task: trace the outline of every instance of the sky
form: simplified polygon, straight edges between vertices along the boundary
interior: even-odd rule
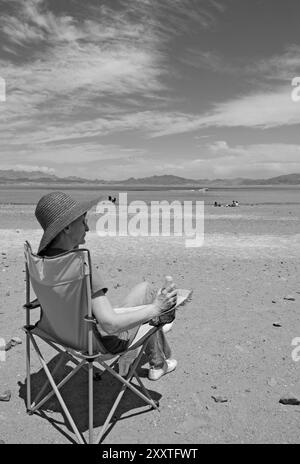
[[[300,171],[300,102],[292,98],[292,80],[300,74],[300,0],[102,0],[0,0],[0,169],[37,170],[61,176],[78,176],[93,179],[114,180],[168,174],[194,179],[232,178],[237,177],[266,178]]]

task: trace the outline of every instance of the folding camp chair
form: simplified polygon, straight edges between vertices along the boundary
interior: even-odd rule
[[[59,390],[64,385],[83,367],[88,368],[89,443],[100,443],[110,424],[111,419],[127,388],[137,395],[152,408],[159,410],[159,403],[153,400],[143,384],[136,370],[150,337],[159,328],[145,324],[140,328],[135,339],[125,353],[138,348],[139,354],[133,362],[125,378],[118,374],[115,369],[120,357],[124,352],[117,355],[108,353],[103,346],[92,312],[91,303],[91,264],[89,251],[85,249],[73,250],[51,258],[46,258],[33,254],[30,244],[26,242],[24,247],[26,272],[26,324],[24,328],[26,333],[27,375],[27,411],[31,414],[36,411],[55,394],[80,444],[86,443],[85,437],[78,429]],[[95,441],[93,435],[93,371],[94,363],[98,363],[122,383],[122,387]],[[57,386],[54,380],[55,373],[59,367],[59,362],[51,373],[37,343],[37,338],[41,338],[53,348],[71,359],[77,365]],[[31,402],[30,346],[31,342],[48,379],[35,399]],[[41,319],[34,325],[30,325],[30,311],[35,308],[41,308]],[[31,302],[30,294],[31,285],[37,298]],[[50,383],[53,390],[41,399]],[[133,376],[137,380],[140,390],[132,383]]]

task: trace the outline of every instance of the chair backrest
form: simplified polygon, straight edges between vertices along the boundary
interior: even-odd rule
[[[89,251],[85,249],[72,250],[56,257],[40,257],[32,252],[30,244],[26,242],[24,248],[26,262],[31,284],[41,306],[41,318],[35,327],[47,335],[48,339],[76,350],[87,351],[88,347],[88,334],[89,324],[83,319],[91,313],[91,268]],[[99,337],[93,329],[93,351],[105,352]]]

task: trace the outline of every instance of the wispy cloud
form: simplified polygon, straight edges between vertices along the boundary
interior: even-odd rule
[[[0,122],[3,130],[0,138],[2,145],[9,144],[14,149],[27,143],[34,153],[38,144],[46,157],[50,150],[58,149],[57,142],[74,141],[74,146],[82,139],[135,129],[158,131],[160,122],[172,121],[172,116],[167,113],[160,114],[156,111],[131,111],[138,106],[142,106],[147,98],[149,109],[162,98],[161,92],[167,88],[164,79],[166,74],[165,59],[165,42],[173,35],[185,32],[186,24],[196,24],[206,28],[214,19],[213,12],[220,11],[221,5],[215,1],[204,2],[180,1],[151,2],[144,0],[129,2],[120,1],[124,9],[113,10],[110,3],[98,7],[92,2],[86,9],[86,17],[82,18],[64,13],[57,14],[47,9],[44,0],[11,0],[15,15],[7,13],[2,16],[2,33],[7,37],[6,50],[23,49],[18,55],[18,59],[0,60],[1,71],[7,83],[7,101],[4,112],[0,113]],[[46,143],[56,144],[46,150]]]
[[[276,91],[269,91],[250,94],[224,102],[216,104],[213,110],[203,115],[179,114],[173,114],[162,118],[159,130],[153,133],[154,137],[193,131],[209,127],[242,127],[266,129],[283,126],[288,126],[300,124],[300,115],[299,106],[291,98],[292,86],[279,87]]]
[[[216,23],[216,16],[220,13],[224,11],[224,4],[219,1],[213,0],[138,0],[130,2],[123,0],[122,2],[131,13],[135,14],[144,22],[155,29],[156,33],[158,33],[160,38],[169,38],[170,34],[174,36],[180,34],[190,33],[200,27],[207,28]]]
[[[1,20],[1,33],[5,36],[4,47],[6,52],[11,53],[9,58],[0,59],[1,77],[5,78],[7,86],[7,102],[1,106],[0,119],[0,141],[2,148],[2,158],[16,154],[16,158],[25,157],[28,162],[34,162],[37,156],[63,163],[76,163],[98,159],[102,160],[104,151],[111,157],[117,156],[122,157],[123,148],[110,145],[106,147],[98,141],[89,146],[85,142],[83,147],[75,142],[72,147],[65,144],[65,140],[91,135],[107,133],[106,126],[110,126],[114,119],[114,115],[120,115],[131,106],[127,101],[134,100],[133,107],[151,96],[151,102],[155,101],[155,95],[164,88],[161,78],[164,72],[163,53],[159,50],[153,30],[128,16],[104,6],[96,9],[95,4],[85,8],[86,18],[49,11],[42,0],[31,0],[25,1],[13,0],[8,4],[14,9],[13,13],[3,14]],[[56,145],[58,140],[64,140],[64,146]]]
[[[259,60],[257,63],[253,63],[249,66],[247,66],[245,71],[252,75],[256,74],[261,77],[268,80],[275,81],[286,81],[290,82],[293,77],[300,75],[300,45],[293,44],[287,47],[285,51],[281,54],[274,55],[274,56]]]
[[[289,77],[299,74],[299,45],[288,45],[283,52],[245,64],[240,57],[229,59],[213,48],[209,49],[203,45],[192,48],[190,38],[198,32],[216,26],[216,20],[224,11],[224,3],[219,0],[119,0],[115,2],[91,0],[83,5],[79,0],[67,2],[47,2],[43,0],[1,0],[6,7],[0,19],[0,68],[7,85],[6,103],[0,107],[1,166],[12,164],[53,169],[65,164],[63,174],[72,169],[77,174],[98,177],[97,165],[104,169],[103,176],[122,177],[150,172],[154,165],[157,173],[166,170],[183,173],[185,165],[192,172],[193,161],[180,162],[180,158],[172,157],[172,148],[180,135],[205,129],[236,128],[240,127],[263,130],[275,127],[292,126],[300,123],[300,106],[292,102]],[[203,111],[199,101],[199,111],[191,93],[179,81],[186,71],[186,65],[207,69],[214,73],[241,76],[247,84],[245,93],[236,95],[232,92],[220,102],[211,94]],[[247,148],[240,146],[231,147],[224,141],[217,141],[207,147],[207,160],[195,161],[195,167],[211,159],[226,158],[247,160]],[[184,60],[176,56],[178,42],[186,52]],[[165,153],[163,144],[172,139],[169,150]],[[113,176],[118,162],[120,175]],[[188,47],[183,46],[183,37],[187,39]],[[198,137],[208,137],[198,133]],[[214,175],[214,167],[209,170]]]
[[[1,164],[1,169],[7,170],[11,170],[12,169],[17,171],[34,172],[41,172],[47,174],[55,174],[55,169],[47,167],[48,166],[40,166],[21,164]]]
[[[290,82],[293,77],[300,75],[300,45],[294,44],[286,47],[282,53],[257,59],[246,57],[231,57],[222,55],[215,50],[200,50],[197,48],[189,48],[186,53],[181,59],[183,63],[194,68],[207,69],[221,75],[237,76],[240,80],[242,78],[248,82],[263,87],[270,81],[274,81],[277,85],[286,81]]]
[[[231,145],[225,141],[218,141],[202,146],[197,157],[191,159],[178,155],[174,156],[172,160],[164,160],[161,156],[158,164],[156,158],[149,156],[139,156],[135,158],[125,159],[118,161],[118,165],[122,166],[122,175],[117,176],[124,179],[133,176],[138,177],[147,176],[155,174],[160,175],[168,173],[189,178],[212,178],[245,177],[266,178],[293,172],[300,172],[300,145],[292,144],[271,144]],[[117,177],[116,166],[111,163],[106,164],[104,161],[104,173],[107,178],[113,179]]]
[[[39,39],[40,52],[35,48],[33,55],[34,60],[25,60],[23,65],[1,62],[2,72],[7,81],[8,89],[12,104],[20,105],[21,111],[25,101],[27,106],[36,109],[37,105],[48,104],[53,100],[61,107],[65,105],[69,108],[68,98],[77,97],[77,105],[103,95],[146,94],[163,87],[158,78],[162,74],[161,55],[151,44],[151,33],[147,35],[147,40],[143,40],[140,28],[116,21],[114,25],[87,20],[82,23],[75,23],[74,19],[68,16],[58,17],[48,12],[43,15],[39,12],[38,7],[41,2],[35,2],[31,1],[23,3],[26,14],[30,15],[31,26],[14,17],[7,17],[3,30],[11,41],[19,41],[18,32],[24,28],[20,40],[23,45],[33,40],[33,36]],[[141,44],[136,43],[139,36],[142,40]],[[44,48],[40,40],[45,39]]]
[[[32,143],[47,143],[71,140],[76,140],[135,130],[142,131],[146,137],[158,137],[195,131],[210,127],[225,127],[229,128],[238,127],[243,127],[263,129],[300,124],[300,115],[299,106],[291,98],[292,86],[283,86],[275,92],[270,92],[247,95],[222,103],[216,104],[212,111],[202,115],[175,112],[153,111],[129,112],[111,117],[95,118],[91,120],[75,122],[65,121],[52,122],[44,128],[38,128],[31,134],[30,139]],[[15,126],[18,130],[18,138],[15,143],[24,143],[28,138],[25,121]],[[10,141],[11,132],[8,128],[6,134],[2,134],[2,143]],[[21,125],[25,126],[24,132]]]
[[[266,178],[283,174],[289,174],[292,172],[300,172],[300,145],[294,144],[278,144],[280,143],[243,145],[230,146],[226,141],[216,141],[201,148],[199,156],[185,164],[185,170],[190,173],[197,172],[201,172],[212,178],[227,177],[245,177]]]

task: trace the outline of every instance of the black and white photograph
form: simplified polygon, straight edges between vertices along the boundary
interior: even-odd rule
[[[97,444],[97,458],[133,462],[143,458],[163,460],[200,459],[202,444],[300,444],[300,2],[289,0],[0,0],[0,444]]]

